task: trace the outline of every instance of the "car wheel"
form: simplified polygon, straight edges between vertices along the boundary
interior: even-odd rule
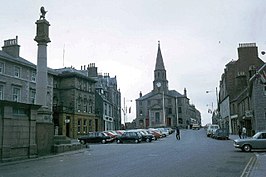
[[[118,138],[117,143],[117,144],[121,143],[121,142]]]
[[[146,142],[150,142],[150,138],[149,140],[147,137]]]
[[[103,139],[102,142],[102,144],[105,144],[106,142],[107,141]]]
[[[251,150],[251,146],[247,144],[243,146],[242,149],[242,150],[246,152],[250,152]]]
[[[80,143],[84,145],[85,144],[86,144],[84,140],[80,140]]]
[[[140,142],[136,139],[135,142],[136,143]]]

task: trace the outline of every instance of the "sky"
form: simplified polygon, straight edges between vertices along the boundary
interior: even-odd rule
[[[132,121],[136,116],[135,100],[139,97],[140,90],[145,95],[153,89],[153,76],[159,40],[170,89],[183,93],[185,87],[187,91],[187,96],[201,113],[202,125],[211,123],[211,114],[208,113],[208,109],[217,108],[216,87],[219,92],[219,83],[226,64],[232,60],[238,60],[237,49],[240,43],[256,43],[259,51],[266,50],[266,0],[260,0],[180,0],[55,0],[19,0],[15,1],[1,0],[0,14],[1,18],[0,29],[0,44],[4,46],[4,40],[13,39],[17,36],[20,47],[20,56],[37,65],[37,44],[34,40],[36,33],[36,22],[40,16],[40,7],[44,5],[46,12],[46,19],[51,24],[49,34],[51,41],[48,45],[47,51],[48,67],[55,69],[72,66],[79,70],[84,65],[95,63],[99,73],[109,73],[110,77],[117,77],[118,87],[121,92],[121,103],[131,108],[132,112],[126,115],[126,121]],[[265,62],[266,56],[258,55]]]

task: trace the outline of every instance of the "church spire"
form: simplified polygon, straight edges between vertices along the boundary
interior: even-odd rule
[[[168,91],[168,82],[166,76],[166,71],[165,69],[163,60],[160,47],[160,41],[158,41],[158,48],[155,67],[154,73],[153,90],[158,91]]]
[[[165,69],[163,60],[160,47],[160,41],[158,41],[158,48],[156,61],[155,70],[164,70]]]

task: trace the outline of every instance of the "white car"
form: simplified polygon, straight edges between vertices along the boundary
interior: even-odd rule
[[[248,152],[252,150],[253,149],[266,149],[266,131],[262,131],[255,134],[252,138],[242,139],[238,139],[234,140],[234,147],[242,149],[242,151]]]
[[[169,135],[169,130],[166,128],[157,128],[157,130],[159,130],[162,134],[163,137],[165,137]]]
[[[215,124],[212,124],[208,126],[207,131],[207,137],[212,137],[216,130],[220,128],[219,125]]]

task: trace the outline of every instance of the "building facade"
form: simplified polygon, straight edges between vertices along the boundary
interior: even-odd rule
[[[77,70],[72,67],[69,68],[57,69],[58,75],[54,79],[54,85],[53,108],[53,114],[54,124],[57,128],[58,135],[64,135],[71,138],[76,138],[81,135],[87,134],[88,132],[100,130],[100,123],[99,117],[96,116],[95,111],[95,85],[96,81],[86,76],[81,72]]]
[[[193,123],[197,122],[197,123],[201,124],[201,119],[200,112],[196,109],[194,105],[190,105],[189,100],[187,97],[187,92],[185,88],[183,95],[174,90],[169,90],[168,86],[168,82],[166,74],[166,70],[164,64],[159,42],[158,47],[155,68],[154,72],[153,89],[152,91],[144,95],[140,91],[139,97],[136,101],[136,119],[134,122],[137,128],[162,127],[172,127],[179,126],[184,128],[189,126]]]
[[[51,147],[53,143],[49,138],[45,139],[45,135],[49,136],[51,132],[43,133],[42,128],[46,126],[38,118],[39,108],[42,106],[36,104],[36,65],[19,56],[20,47],[18,44],[18,36],[14,39],[5,40],[4,45],[0,51],[0,123],[0,129],[2,130],[0,135],[1,139],[0,144],[0,160],[5,161],[34,157],[51,152]],[[52,69],[48,69],[47,83],[46,108],[52,112],[53,79],[56,74]]]
[[[251,111],[251,107],[252,107],[248,90],[249,81],[251,77],[255,74],[258,69],[262,67],[264,63],[258,56],[258,51],[257,47],[255,43],[245,43],[243,44],[239,44],[238,51],[238,60],[233,60],[227,64],[223,74],[222,75],[220,83],[219,100],[219,112],[220,110],[219,124],[223,127],[228,129],[230,133],[237,133],[237,127],[239,126],[243,127],[244,125],[247,129],[248,135],[251,135],[253,131],[252,124],[252,119],[251,114],[246,114]]]
[[[266,64],[264,64],[258,71],[249,81],[249,89],[250,105],[250,110],[246,112],[246,117],[248,117],[251,119],[252,133],[258,132],[259,131],[266,130]]]
[[[88,77],[95,79],[97,81],[95,85],[96,97],[96,113],[100,118],[101,131],[112,130],[116,130],[121,129],[121,95],[120,91],[117,87],[117,80],[116,76],[114,77],[110,77],[109,73],[104,73],[104,76],[100,73],[98,73],[98,70],[94,63],[90,63],[86,69],[84,65],[83,69]]]

